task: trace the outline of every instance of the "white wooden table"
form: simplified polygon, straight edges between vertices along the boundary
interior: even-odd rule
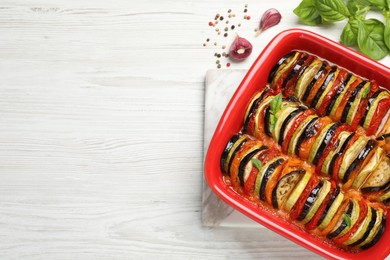
[[[234,1],[183,1],[175,0],[153,1],[135,1],[131,0],[103,1],[1,0],[0,8],[0,259],[261,259],[317,259],[316,255],[267,230],[260,233],[255,229],[229,228],[203,229],[200,219],[203,153],[204,79],[206,69],[215,68],[213,53],[221,47],[202,47],[206,38],[215,34],[207,24],[217,12],[225,13],[229,7],[241,15],[245,3]],[[247,61],[230,66],[237,69],[248,68],[270,39],[284,29],[295,27],[306,28],[338,41],[343,23],[322,28],[303,26],[291,12],[300,1],[251,1],[248,8],[252,19],[240,28],[240,34],[251,40],[255,47]],[[253,31],[263,11],[271,7],[279,8],[284,18],[280,24],[255,39]],[[389,57],[381,61],[389,66]]]

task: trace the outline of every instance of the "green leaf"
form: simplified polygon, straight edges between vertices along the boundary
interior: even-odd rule
[[[350,227],[352,224],[351,218],[348,214],[344,213],[343,216],[344,219],[347,225]]]
[[[276,115],[279,110],[280,110],[282,103],[282,94],[280,93],[274,97],[271,101],[270,106],[270,131],[273,132],[277,119]]]
[[[311,25],[318,25],[323,23],[322,19],[318,11],[315,6],[314,1],[315,0],[304,0],[299,4],[300,5],[293,10],[294,14],[296,14],[304,24]]]
[[[358,20],[358,45],[361,52],[370,57],[377,60],[381,59],[388,55],[389,50],[385,43],[384,38],[384,33],[385,27],[383,23],[378,20],[374,19],[367,19],[369,20],[362,21]]]
[[[331,22],[335,22],[343,20],[351,15],[346,5],[343,0],[315,0],[315,5],[322,18],[326,21]]]
[[[353,17],[361,19],[365,19],[366,16],[369,10],[370,10],[370,6],[368,5],[361,4],[357,2],[354,0],[348,0],[347,3],[347,7],[350,13]]]
[[[343,30],[340,38],[340,42],[345,45],[348,46],[353,46],[357,45],[358,27],[358,23],[356,19],[351,18],[345,26]]]
[[[389,50],[390,50],[390,20],[388,20],[385,27],[384,32],[384,41]]]
[[[387,6],[387,0],[368,0],[369,3],[376,8],[380,10],[385,10]]]
[[[363,98],[363,99],[367,97],[371,90],[371,87],[369,83],[368,86],[369,87],[367,87],[363,90],[361,98]]]
[[[260,171],[262,167],[262,165],[261,161],[256,158],[252,158],[251,161],[254,166]]]

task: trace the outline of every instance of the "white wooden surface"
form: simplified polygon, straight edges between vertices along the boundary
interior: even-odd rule
[[[120,0],[116,1],[81,0],[54,1],[50,0],[0,0],[0,259],[261,259],[314,259],[319,257],[268,230],[263,236],[254,229],[221,228],[215,229],[202,228],[200,221],[203,145],[204,80],[206,70],[215,67],[213,53],[217,48],[204,48],[201,43],[212,34],[207,22],[218,12],[226,12],[230,7],[239,14],[245,3],[236,1],[181,1],[177,0],[149,1]],[[255,46],[252,56],[242,64],[234,64],[232,68],[248,68],[269,40],[280,31],[293,27],[309,28],[337,41],[343,24],[323,28],[307,27],[300,25],[291,11],[300,1],[254,1],[247,1],[253,19],[240,29],[241,35],[250,39]],[[271,7],[279,8],[283,16],[282,23],[254,39],[253,31],[262,12]],[[381,62],[389,64],[389,57]]]

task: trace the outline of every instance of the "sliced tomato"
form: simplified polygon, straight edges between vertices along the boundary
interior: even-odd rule
[[[382,122],[382,119],[385,117],[389,110],[390,106],[390,98],[386,98],[386,99],[381,100],[378,105],[373,116],[372,117],[370,124],[367,130],[367,135],[372,135],[376,134],[377,131]]]
[[[288,76],[293,70],[295,66],[302,58],[302,57],[308,55],[305,53],[300,53],[296,60],[294,61],[293,62],[289,68],[285,71],[283,73],[277,80],[272,88],[278,91],[278,92],[282,92],[283,90],[284,81],[285,81]]]
[[[318,162],[316,166],[316,174],[321,174],[321,169],[324,162],[326,158],[331,151],[334,147],[338,139],[339,134],[344,131],[348,131],[350,128],[348,125],[344,124],[343,124],[336,129],[331,140],[330,139],[329,145],[327,145]]]
[[[338,222],[340,218],[345,211],[350,202],[349,198],[347,197],[348,196],[344,197],[344,200],[338,209],[336,213],[333,217],[331,221],[327,227],[322,231],[321,230],[321,235],[325,236],[332,231]]]
[[[351,131],[355,131],[359,126],[359,123],[364,116],[366,111],[366,108],[368,104],[368,97],[367,97],[363,99],[362,98],[359,104],[358,108],[354,117],[351,123],[350,128],[351,126]]]
[[[333,85],[328,87],[330,89],[329,91],[323,99],[320,105],[317,110],[318,114],[320,115],[324,115],[326,114],[326,110],[328,106],[332,100],[334,96],[337,92],[340,86],[345,80],[349,73],[346,70],[342,69],[341,69],[337,77],[333,83]]]
[[[311,179],[300,196],[298,200],[292,209],[290,213],[290,217],[293,221],[294,220],[297,218],[298,218],[302,211],[306,201],[309,196],[314,188],[318,185],[319,181],[318,177],[314,174],[313,174]]]
[[[259,174],[259,170],[254,166],[253,166],[248,178],[244,185],[244,192],[246,195],[250,195],[254,192],[254,188],[257,175]]]
[[[346,105],[351,95],[359,84],[363,81],[360,77],[356,77],[356,79],[352,82],[348,88],[348,89],[345,94],[344,94],[340,103],[336,110],[336,112],[332,119],[337,122],[340,121],[341,118]]]
[[[334,181],[331,181],[331,188],[329,192],[325,198],[315,214],[311,220],[307,223],[305,227],[309,230],[312,230],[316,228],[319,221],[320,220],[323,213],[327,206],[327,205],[331,198],[336,188],[336,185]]]
[[[309,95],[306,100],[305,103],[307,104],[311,104],[313,99],[322,85],[324,81],[329,73],[332,67],[328,65],[324,68],[324,69],[320,75],[317,79],[314,85],[311,89]]]
[[[287,133],[282,145],[282,151],[286,153],[287,153],[289,144],[292,137],[295,131],[306,118],[311,115],[315,114],[315,112],[313,109],[309,109],[303,112],[295,118],[295,120],[290,128]]]
[[[283,92],[285,96],[293,96],[298,78],[303,72],[309,64],[313,61],[315,57],[311,55],[310,56],[306,58],[302,65],[300,67],[295,73],[294,76],[285,83],[285,87],[283,88]],[[302,59],[302,58],[303,57],[299,58]]]
[[[342,236],[335,239],[334,240],[337,244],[341,244],[351,238],[359,228],[366,217],[368,212],[368,207],[367,202],[361,199],[359,202],[360,210],[359,216],[357,220],[354,225],[350,228],[348,232]]]

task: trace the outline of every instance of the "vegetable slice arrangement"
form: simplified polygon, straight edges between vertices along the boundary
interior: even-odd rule
[[[269,85],[255,95],[249,103],[244,119],[242,132],[232,137],[228,143],[221,157],[221,168],[233,189],[249,199],[280,211],[292,221],[312,233],[339,247],[355,251],[369,248],[379,240],[385,229],[385,216],[390,205],[390,117],[390,93],[374,81],[365,79],[308,53],[300,51],[294,51],[281,58],[269,74]]]

